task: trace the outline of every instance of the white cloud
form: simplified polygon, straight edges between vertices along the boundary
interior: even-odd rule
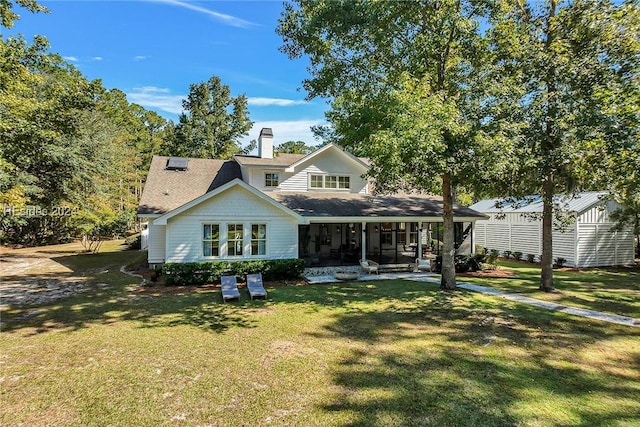
[[[97,61],[102,61],[103,59],[104,58],[100,56],[96,56],[92,58],[92,60]]]
[[[136,61],[140,61],[145,60],[149,57],[142,55],[137,55],[139,56],[135,56],[134,59]]]
[[[78,62],[79,60],[79,58],[74,56],[63,56],[63,60],[64,59],[68,61],[74,62]]]
[[[315,140],[310,128],[315,125],[327,124],[324,119],[303,119],[305,120],[281,121],[259,121],[255,122],[247,137],[243,138],[241,141],[243,145],[247,145],[252,140],[257,139],[262,128],[271,128],[274,136],[274,147],[287,141],[303,141],[308,145],[318,145],[320,141]]]
[[[257,25],[257,24],[233,16],[224,14],[187,2],[175,0],[154,0],[157,2],[176,6],[184,8],[208,15],[221,22],[224,24],[231,26],[244,28]]]
[[[171,95],[169,89],[150,86],[134,88],[131,92],[127,93],[127,97],[130,102],[138,104],[146,108],[157,109],[169,113],[178,115],[183,112],[182,104],[182,100],[186,98],[186,95]]]
[[[249,97],[248,100],[248,105],[255,106],[289,106],[306,104],[308,102],[301,100],[296,100],[276,98],[256,97]]]

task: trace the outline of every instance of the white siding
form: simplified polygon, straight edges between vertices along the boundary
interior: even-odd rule
[[[567,227],[563,231],[557,230],[553,230],[552,241],[553,239],[553,260],[560,257],[566,260],[565,266],[576,267],[575,242],[576,238],[575,234],[576,228],[574,224]]]
[[[275,191],[283,188],[283,183],[286,188],[288,186],[287,181],[292,178],[292,174],[284,172],[282,169],[270,169],[267,168],[263,169],[251,169],[246,171],[244,175],[246,182],[250,185],[264,192]],[[279,186],[274,188],[275,187],[265,187],[265,173],[277,173],[279,178]]]
[[[540,228],[537,222],[529,222],[523,223],[512,224],[511,231],[511,252],[519,251],[523,253],[524,255],[531,254],[538,256],[541,254],[541,241]]]
[[[288,214],[241,187],[234,187],[168,220],[166,246],[167,262],[184,262],[223,259],[256,259],[297,258],[298,254],[297,244],[298,240],[298,233],[297,220]],[[203,257],[202,250],[202,240],[203,226],[206,222],[220,224],[220,257]],[[227,258],[226,232],[228,223],[242,223],[244,227],[244,249],[242,257]],[[262,223],[267,224],[267,251],[266,256],[250,256],[250,227],[251,223]]]
[[[597,258],[597,224],[580,224],[579,229],[578,241],[577,248],[579,256],[579,261],[578,266],[583,267],[589,267],[598,265]]]
[[[608,215],[608,211],[602,207],[596,206],[581,214],[578,218],[578,222],[588,224],[588,223],[593,224],[600,224],[609,222]]]
[[[312,157],[310,161],[299,165],[298,169],[292,174],[287,176],[285,180],[281,181],[280,187],[282,191],[308,191],[309,174],[323,174],[343,176],[350,176],[351,193],[366,193],[367,189],[367,181],[361,178],[361,172],[353,172],[358,170],[354,162],[343,153],[333,150],[328,150],[316,156]]]
[[[612,224],[579,224],[579,231],[578,241],[579,267],[590,267],[614,265],[624,265],[633,263],[634,259],[633,248],[633,236],[630,230],[615,232],[610,231]]]
[[[148,260],[149,264],[157,264],[165,262],[165,248],[166,236],[165,232],[166,228],[164,225],[155,225],[151,219],[148,225]]]

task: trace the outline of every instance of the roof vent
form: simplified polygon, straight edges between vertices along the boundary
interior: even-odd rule
[[[183,171],[188,169],[188,159],[183,157],[170,157],[167,161],[166,169],[169,170]]]

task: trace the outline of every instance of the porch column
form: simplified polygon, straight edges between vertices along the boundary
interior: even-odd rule
[[[366,252],[367,254],[366,247],[366,224],[363,220],[361,227],[361,260],[366,260]]]
[[[417,258],[422,258],[422,231],[423,233],[422,225],[424,225],[420,222],[418,222],[417,245],[417,255],[416,253]]]

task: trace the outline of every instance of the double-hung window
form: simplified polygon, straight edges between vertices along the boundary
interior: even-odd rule
[[[219,256],[220,235],[219,232],[220,227],[219,224],[203,224],[203,238],[202,240],[203,254],[205,257],[212,256]]]
[[[279,183],[279,174],[277,173],[265,173],[265,187],[274,188],[274,187],[278,187]]]
[[[313,188],[317,188],[319,189],[324,187],[323,175],[311,175],[310,180],[310,187]]]
[[[348,176],[339,176],[338,179],[338,188],[341,189],[350,189],[350,177]]]
[[[228,256],[243,256],[244,238],[244,226],[241,222],[237,224],[228,224],[227,229],[228,229],[227,238],[227,252]]]
[[[253,256],[266,255],[266,241],[267,237],[266,228],[266,224],[251,224],[251,255]]]
[[[309,182],[309,187],[312,189],[327,189],[350,190],[350,176],[329,175],[311,174]]]

